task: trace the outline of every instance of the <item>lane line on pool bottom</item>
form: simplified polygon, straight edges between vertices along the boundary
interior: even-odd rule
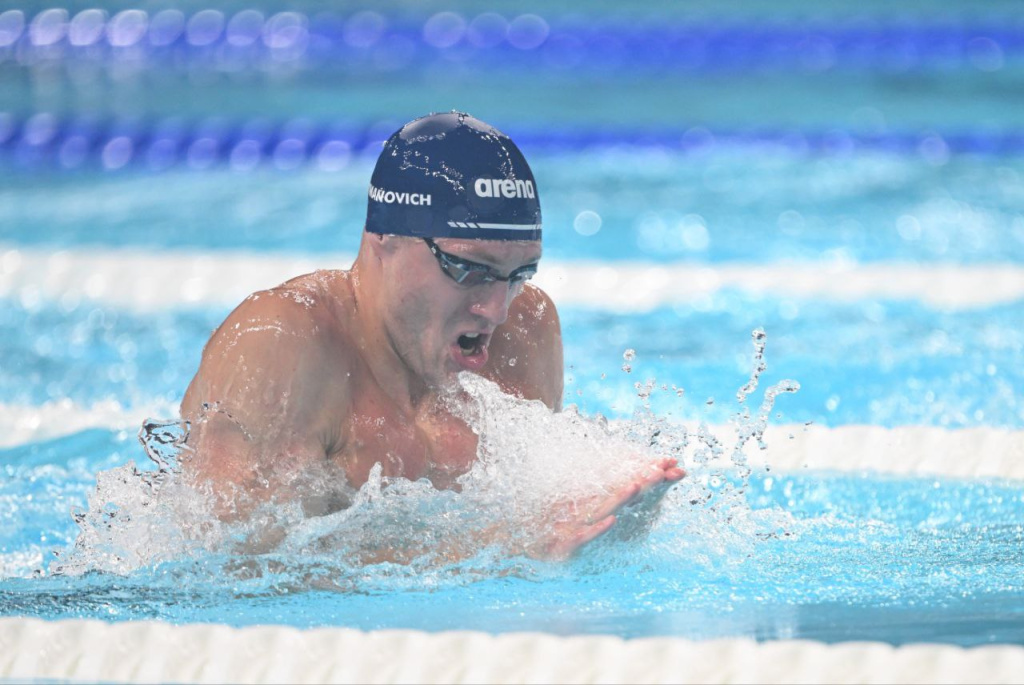
[[[751,468],[787,472],[804,469],[912,475],[931,475],[951,477],[992,477],[1024,480],[1024,431],[985,427],[951,429],[928,426],[903,426],[890,428],[868,425],[846,425],[837,427],[793,425],[770,425],[765,434],[767,449],[763,451],[750,444],[746,450]],[[113,401],[99,402],[89,407],[81,407],[66,399],[37,406],[0,404],[0,449],[56,439],[90,429],[103,429],[137,434],[144,418],[172,418],[177,416],[176,407],[166,403],[146,407],[126,408]],[[711,431],[728,450],[736,442],[736,429],[728,425],[710,426]],[[697,426],[684,423],[692,432]]]
[[[625,639],[612,636],[558,636],[539,633],[426,632],[409,630],[360,631],[344,628],[301,629],[267,625],[238,628],[221,625],[174,625],[154,621],[109,623],[87,620],[46,621],[26,618],[0,618],[0,679],[106,682],[259,683],[295,682],[364,683],[625,683],[724,683],[849,682],[872,683],[975,683],[1018,682],[1024,667],[1024,646],[996,645],[968,648],[939,644],[917,644],[898,647],[876,642],[850,642],[830,645],[806,640],[758,641],[740,638],[697,641],[668,637]]]
[[[1024,267],[1011,264],[947,264],[820,262],[800,262],[767,264],[682,262],[665,264],[634,262],[583,261],[544,261],[536,281],[558,304],[599,308],[611,311],[648,311],[662,306],[697,305],[722,289],[737,289],[751,294],[847,301],[870,299],[915,300],[936,308],[955,310],[983,307],[1024,299]],[[69,309],[88,303],[142,311],[201,306],[232,306],[256,290],[273,287],[295,276],[321,268],[347,268],[354,257],[349,254],[328,254],[318,257],[230,252],[193,253],[166,251],[161,253],[121,249],[57,251],[0,244],[0,297],[16,299],[28,308],[49,300]]]

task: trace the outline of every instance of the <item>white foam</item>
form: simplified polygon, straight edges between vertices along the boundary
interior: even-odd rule
[[[106,682],[261,683],[293,682],[314,683],[604,683],[627,682],[662,683],[778,683],[849,682],[872,683],[985,683],[1018,682],[1024,670],[1024,647],[1000,645],[966,649],[945,645],[910,645],[897,648],[881,643],[843,643],[834,645],[798,640],[759,642],[748,639],[693,641],[674,638],[622,639],[610,636],[556,636],[536,633],[488,634],[468,631],[431,633],[403,630],[364,632],[344,628],[302,629],[264,625],[239,629],[221,625],[173,625],[157,622],[108,623],[78,620],[49,622],[36,619],[0,618],[0,679]]]
[[[628,262],[562,262],[546,260],[536,280],[559,304],[595,307],[618,311],[648,310],[661,306],[691,303],[726,288],[785,297],[802,297],[849,301],[867,298],[915,300],[937,308],[958,309],[981,307],[1024,299],[1024,268],[1006,264],[955,265],[898,263],[804,262],[761,264],[728,263],[715,265],[690,262],[663,264]],[[17,298],[29,304],[43,299],[65,303],[87,301],[144,311],[199,305],[231,306],[249,294],[319,268],[346,268],[352,263],[353,254],[326,254],[315,258],[272,254],[224,253],[148,252],[124,249],[59,251],[0,245],[0,297]]]
[[[764,435],[769,449],[761,451],[751,444],[747,448],[750,465],[784,471],[803,469],[850,471],[867,471],[892,474],[928,474],[955,477],[988,477],[1024,479],[1024,431],[984,427],[952,429],[926,426],[904,426],[889,428],[866,425],[832,426],[770,425]],[[125,407],[107,400],[84,408],[66,399],[38,406],[0,405],[0,448],[55,438],[91,428],[137,431],[145,417],[174,418],[177,407],[158,403],[143,407]],[[735,442],[733,426],[711,426],[712,432],[728,446]]]

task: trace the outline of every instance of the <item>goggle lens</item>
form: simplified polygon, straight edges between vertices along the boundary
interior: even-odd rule
[[[537,264],[526,265],[515,270],[506,277],[502,275],[490,266],[462,259],[443,251],[429,238],[423,238],[437,260],[442,271],[459,285],[470,287],[488,284],[498,281],[508,282],[512,287],[521,285],[534,276],[537,271]]]

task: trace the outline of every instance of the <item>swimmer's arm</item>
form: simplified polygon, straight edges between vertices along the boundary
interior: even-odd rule
[[[617,514],[630,505],[656,506],[672,484],[686,475],[674,459],[662,459],[650,464],[633,478],[610,493],[556,504],[534,523],[525,528],[512,527],[506,522],[490,525],[470,536],[448,538],[435,549],[418,548],[411,552],[410,558],[403,558],[402,554],[409,555],[411,548],[396,554],[393,549],[372,558],[372,564],[384,561],[405,563],[420,555],[428,555],[447,563],[456,563],[472,557],[486,547],[497,547],[512,555],[522,555],[545,561],[567,561],[581,549],[613,528],[617,522]]]
[[[554,411],[561,411],[564,383],[563,350],[559,318],[556,307],[548,295],[535,286],[527,284],[522,292],[510,305],[508,320],[496,330],[491,346],[494,364],[489,375],[506,392],[527,399],[540,400]]]
[[[181,409],[182,417],[192,424],[187,444],[192,453],[184,466],[187,475],[213,491],[221,518],[245,517],[254,506],[273,497],[288,498],[294,478],[314,463],[323,462],[334,441],[325,418],[325,408],[340,398],[346,388],[329,388],[325,380],[326,344],[309,314],[297,304],[268,292],[242,303],[216,331],[205,348],[199,371],[187,390]]]

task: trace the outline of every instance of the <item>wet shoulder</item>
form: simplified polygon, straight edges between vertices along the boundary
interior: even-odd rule
[[[486,375],[499,384],[505,392],[529,399],[538,399],[554,409],[560,408],[563,385],[563,353],[559,318],[556,307],[548,295],[539,288],[528,284],[510,307],[507,321],[496,330],[491,346],[491,358]]]
[[[239,344],[244,339],[262,340],[268,342],[276,341],[281,345],[293,344],[305,347],[328,341],[335,327],[332,302],[318,272],[298,277],[273,288],[255,292],[245,299],[227,318],[211,340],[209,344]]]
[[[559,321],[556,306],[549,296],[540,288],[532,284],[527,283],[521,294],[515,299],[510,307],[507,324],[523,332],[543,332],[548,333],[559,332]]]
[[[253,293],[235,308],[211,337],[203,353],[200,376],[219,377],[231,372],[229,367],[240,366],[259,370],[262,375],[293,377],[309,382],[344,370],[347,355],[339,331],[335,309],[323,276],[319,272],[297,278],[274,288]]]
[[[314,399],[318,402],[335,404],[345,399],[345,385],[335,380],[345,376],[349,363],[346,348],[340,335],[329,293],[316,274],[310,274],[273,288],[253,293],[236,307],[211,337],[204,350],[199,371],[187,391],[185,405],[222,400],[249,405],[277,402],[286,397]],[[254,393],[261,393],[261,398],[250,397]]]

